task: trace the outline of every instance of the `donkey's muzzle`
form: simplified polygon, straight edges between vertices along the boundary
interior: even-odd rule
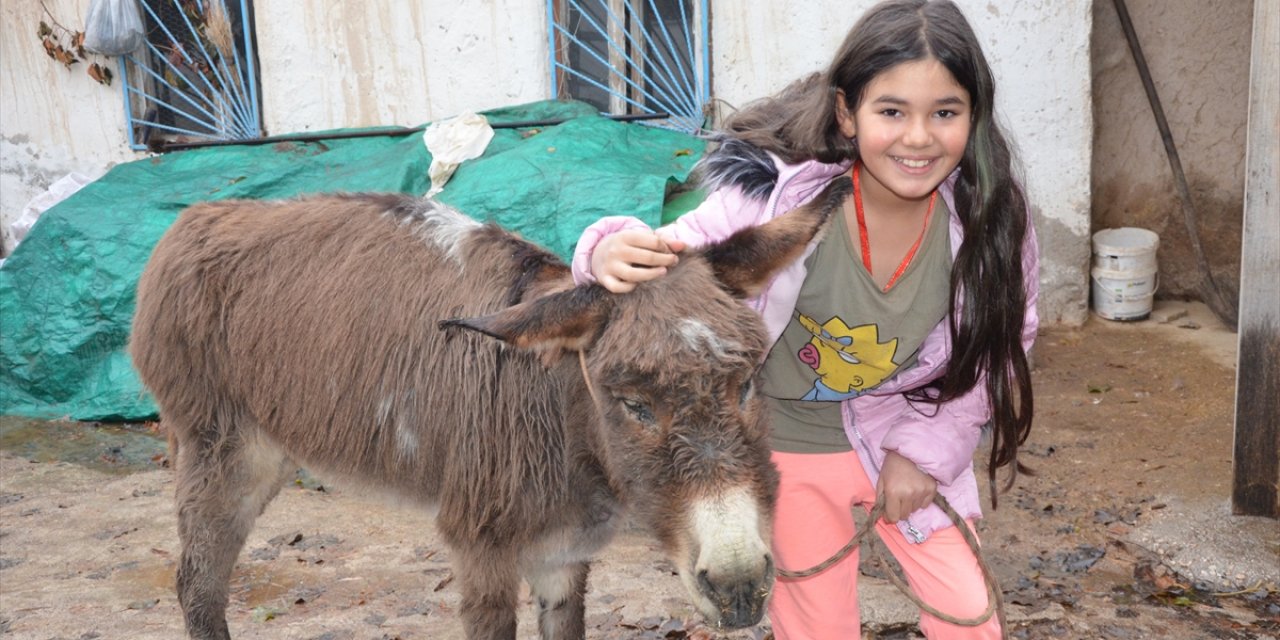
[[[706,569],[698,571],[697,583],[700,593],[714,605],[718,613],[717,623],[721,626],[731,628],[749,627],[759,623],[766,609],[766,604],[774,583],[774,567],[771,557],[766,555],[756,571],[714,572]]]

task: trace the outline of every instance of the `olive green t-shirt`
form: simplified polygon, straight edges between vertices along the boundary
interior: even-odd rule
[[[772,447],[779,452],[812,453],[848,451],[851,447],[842,427],[840,401],[868,392],[898,372],[915,364],[920,344],[947,313],[950,290],[951,251],[948,228],[949,216],[942,198],[937,199],[916,255],[889,291],[882,291],[862,264],[861,251],[852,241],[844,214],[837,216],[834,224],[806,261],[807,272],[792,319],[768,355],[764,364],[762,393],[769,397],[773,424]]]

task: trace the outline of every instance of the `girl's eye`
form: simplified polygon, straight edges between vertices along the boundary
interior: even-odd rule
[[[655,418],[652,412],[646,405],[639,401],[631,398],[620,398],[619,400],[623,407],[632,418],[638,421],[649,424],[654,422]]]
[[[936,115],[944,119],[954,118],[958,115],[955,111],[949,110],[941,110],[936,113]]]
[[[890,117],[896,117],[901,115],[901,111],[897,109],[889,108],[885,108],[880,113],[885,116]]]

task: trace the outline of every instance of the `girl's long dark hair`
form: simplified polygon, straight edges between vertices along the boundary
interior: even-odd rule
[[[950,0],[891,0],[875,6],[852,28],[827,71],[798,80],[776,95],[748,105],[725,122],[727,134],[773,152],[791,162],[815,159],[828,163],[857,159],[857,143],[841,136],[836,118],[837,89],[848,98],[850,111],[855,110],[872,78],[900,63],[936,58],[970,94],[971,129],[955,187],[956,212],[966,232],[952,267],[950,311],[953,354],[943,376],[927,388],[911,394],[911,400],[935,404],[953,400],[983,383],[991,407],[992,437],[988,474],[994,490],[998,468],[1011,466],[1003,491],[1011,487],[1019,472],[1029,472],[1016,458],[1029,433],[1033,414],[1033,397],[1028,362],[1022,343],[1027,299],[1022,261],[1024,241],[1028,233],[1027,201],[1015,177],[1013,153],[994,117],[994,81],[979,42],[961,11]],[[998,491],[990,492],[995,506]]]

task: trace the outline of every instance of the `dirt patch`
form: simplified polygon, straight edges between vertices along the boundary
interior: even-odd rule
[[[1023,453],[1038,475],[1021,479],[980,526],[985,548],[1000,577],[1016,638],[1280,638],[1280,528],[1273,522],[1227,516],[1231,477],[1234,336],[1216,327],[1199,307],[1167,323],[1120,324],[1094,320],[1079,329],[1043,331],[1036,352],[1037,423]],[[32,423],[6,418],[0,426],[0,636],[27,639],[182,638],[181,617],[172,588],[177,551],[170,470],[162,467],[163,438],[144,429]],[[233,578],[229,622],[236,638],[307,640],[461,638],[458,587],[429,517],[414,508],[330,486],[303,475],[268,508],[248,541]],[[763,638],[766,628],[719,634],[698,622],[671,567],[642,532],[627,531],[594,563],[588,602],[589,638]],[[1166,548],[1186,543],[1175,524],[1199,520],[1215,534],[1242,541],[1244,532],[1261,530],[1262,580],[1255,561],[1244,568],[1214,567]],[[870,567],[862,585],[869,638],[917,638],[910,607]],[[520,616],[520,638],[536,637],[532,606],[526,601]]]

